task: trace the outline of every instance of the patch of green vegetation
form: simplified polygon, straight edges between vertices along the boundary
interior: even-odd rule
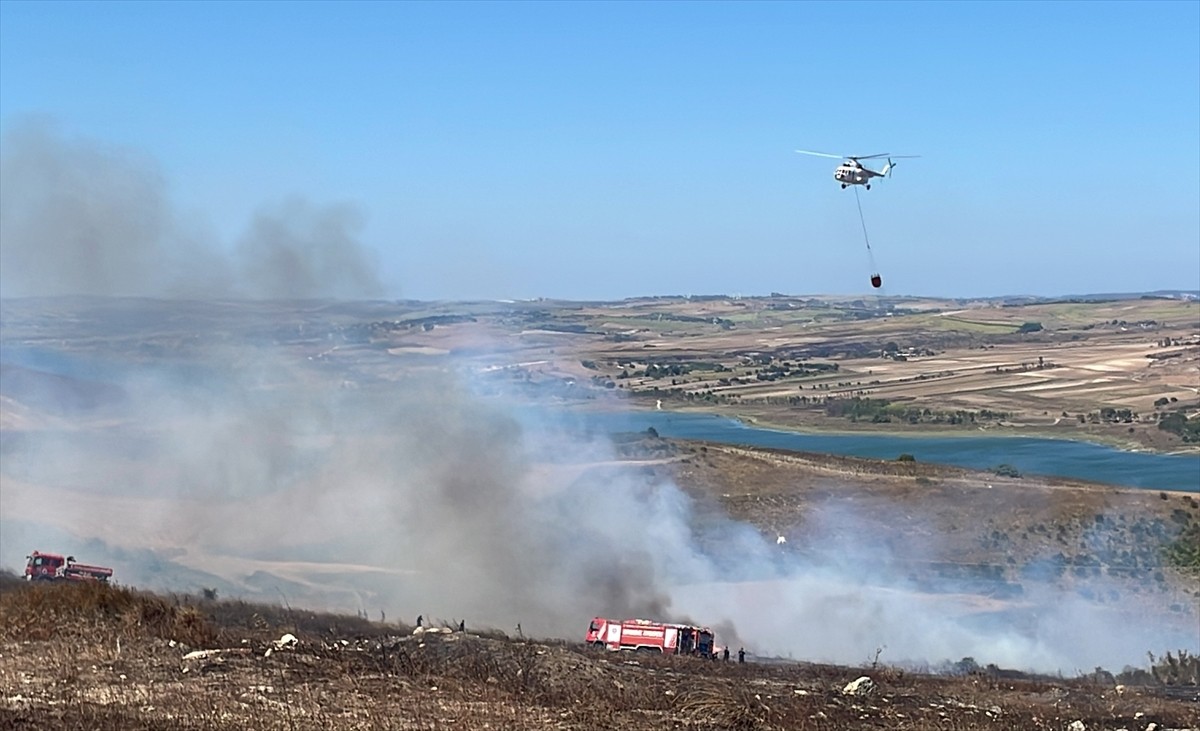
[[[1007,322],[997,322],[972,320],[951,315],[931,316],[923,324],[939,329],[985,334],[1009,334],[1017,332],[1018,328],[1015,324]]]
[[[1180,568],[1200,571],[1200,522],[1194,519],[1193,514],[1182,508],[1174,510],[1170,519],[1181,526],[1181,530],[1174,540],[1165,546],[1163,553],[1166,564]]]
[[[992,468],[992,473],[998,476],[1017,478],[1023,477],[1020,471],[1012,465],[1005,463]]]
[[[1159,419],[1158,428],[1180,436],[1185,443],[1200,443],[1200,416],[1187,418],[1181,409],[1164,415]]]
[[[843,416],[854,422],[867,421],[874,423],[884,423],[901,422],[912,424],[927,423],[954,425],[1012,418],[1010,412],[998,412],[987,409],[976,411],[957,410],[953,412],[937,411],[909,404],[891,402],[885,399],[875,399],[857,396],[849,399],[833,398],[824,401],[825,413],[829,416]]]
[[[1097,411],[1088,413],[1086,416],[1080,414],[1080,421],[1086,421],[1092,423],[1131,423],[1141,420],[1139,414],[1127,408],[1102,407]]]
[[[832,399],[826,402],[825,411],[828,416],[843,416],[854,421],[864,420],[877,421],[888,415],[887,410],[891,402],[885,399],[877,399],[858,397],[848,399]]]
[[[789,378],[800,378],[834,373],[840,370],[838,363],[802,362],[794,362],[790,361],[772,362],[771,356],[765,356],[765,360],[761,358],[755,362],[762,363],[762,367],[751,371],[756,381],[774,381]]]
[[[586,324],[582,323],[556,322],[542,322],[531,328],[551,332],[571,333],[580,334],[591,332]]]

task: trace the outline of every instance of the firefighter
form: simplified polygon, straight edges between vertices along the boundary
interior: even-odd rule
[[[418,615],[417,619],[416,620],[416,626],[419,628],[423,626],[423,615]]]
[[[744,648],[739,648],[738,655],[738,659],[739,663],[745,663],[745,652]]]
[[[724,661],[728,661],[730,657],[729,647],[725,647],[723,650],[723,659]]]
[[[460,620],[458,627],[458,631],[461,632],[465,632],[465,620]]]

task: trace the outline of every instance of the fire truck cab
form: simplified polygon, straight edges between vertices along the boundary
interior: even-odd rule
[[[623,650],[669,654],[692,655],[709,658],[715,657],[714,635],[709,628],[675,623],[661,623],[643,619],[616,620],[597,617],[591,621],[586,637],[586,642],[593,647],[607,649],[612,651]]]
[[[34,551],[28,557],[23,578],[30,581],[47,581],[62,580],[107,582],[114,572],[111,568],[81,564],[77,563],[73,556],[65,556]]]

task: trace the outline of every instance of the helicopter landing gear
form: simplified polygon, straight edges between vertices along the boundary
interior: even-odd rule
[[[871,188],[871,185],[869,184],[865,184],[865,188],[868,190],[872,189]]]
[[[841,185],[842,190],[843,188],[844,190],[847,186],[847,184],[843,183]]]

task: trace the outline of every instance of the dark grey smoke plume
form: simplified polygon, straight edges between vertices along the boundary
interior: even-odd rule
[[[0,151],[0,297],[78,295],[179,297],[320,298],[372,298],[384,293],[371,255],[356,238],[363,218],[353,205],[320,206],[295,198],[257,213],[232,254],[211,237],[183,226],[170,203],[165,179],[155,161],[136,151],[85,139],[67,138],[48,120],[24,120],[9,128]]]
[[[320,209],[299,198],[291,198],[276,208],[258,211],[238,248],[244,280],[250,291],[268,299],[301,299],[321,297],[350,298],[378,297],[384,291],[375,274],[376,268],[355,240],[355,235],[362,224],[361,215],[352,206],[336,205]]]

